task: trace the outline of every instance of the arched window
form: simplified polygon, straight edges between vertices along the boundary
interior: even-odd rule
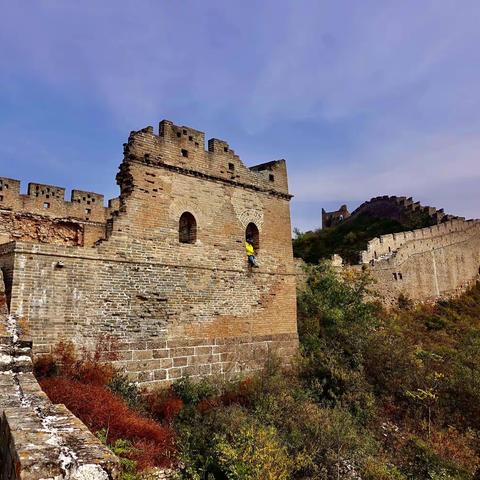
[[[245,239],[251,238],[252,240],[252,244],[256,252],[259,250],[260,246],[260,242],[259,231],[257,227],[254,223],[249,223],[246,228],[245,237]]]
[[[192,244],[196,242],[197,236],[197,224],[194,216],[189,212],[184,212],[181,216],[179,222],[179,241],[182,243],[188,243]]]

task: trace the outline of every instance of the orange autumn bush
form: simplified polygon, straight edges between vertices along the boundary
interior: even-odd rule
[[[78,352],[72,342],[61,341],[56,346],[51,355],[41,357],[35,361],[35,372],[41,386],[52,402],[65,404],[70,411],[85,423],[92,432],[104,431],[106,435],[106,444],[113,444],[118,440],[127,440],[133,445],[127,456],[135,461],[139,470],[151,467],[172,466],[175,456],[174,434],[170,427],[159,424],[150,418],[146,418],[129,406],[123,398],[110,389],[113,377],[118,378],[118,374],[111,362],[116,358],[115,343],[108,338],[103,338],[98,340],[93,350],[82,349]]]
[[[111,362],[117,359],[115,347],[115,341],[107,337],[103,337],[98,339],[93,350],[82,348],[78,353],[72,341],[60,341],[53,349],[52,354],[42,356],[36,359],[34,368],[35,374],[38,378],[49,377],[58,375],[62,377],[80,381],[84,383],[99,385],[107,385],[112,379],[115,373],[115,370]]]
[[[161,421],[171,422],[181,411],[184,407],[184,403],[182,399],[178,397],[172,389],[168,388],[160,391],[155,391],[147,393],[144,398],[147,406],[147,410],[153,415],[153,417]]]
[[[52,377],[39,380],[42,387],[53,403],[62,403],[87,425],[91,431],[95,432],[104,429],[107,433],[107,444],[119,439],[127,439],[131,441],[135,451],[132,457],[144,468],[152,466],[168,466],[172,464],[175,455],[174,440],[174,435],[171,429],[144,417],[133,411],[119,398],[103,386],[95,384],[85,384],[75,379],[59,377]]]

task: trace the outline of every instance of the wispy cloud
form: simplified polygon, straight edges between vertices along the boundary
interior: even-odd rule
[[[468,216],[480,216],[480,190],[475,186],[480,174],[478,157],[480,133],[480,51],[480,4],[475,0],[375,1],[253,0],[228,5],[223,1],[93,1],[54,0],[30,3],[12,2],[3,5],[0,35],[0,102],[6,106],[0,116],[2,148],[20,165],[27,165],[33,176],[58,173],[58,150],[68,153],[72,127],[85,132],[85,142],[75,144],[85,151],[73,154],[76,163],[81,158],[87,168],[98,168],[100,138],[89,142],[92,128],[104,132],[107,138],[102,154],[109,166],[119,161],[118,148],[129,130],[156,122],[165,116],[225,138],[250,162],[284,155],[289,162],[290,184],[296,200],[294,223],[304,228],[315,226],[321,206],[343,201],[358,202],[377,194],[406,194]],[[14,125],[22,132],[39,128],[31,148],[9,129]],[[74,122],[70,117],[81,109],[86,119]],[[51,101],[43,110],[39,107],[47,96]],[[56,130],[56,135],[43,135],[47,128]],[[86,112],[92,112],[88,128]],[[35,157],[34,150],[45,153]],[[27,162],[28,150],[33,158]]]

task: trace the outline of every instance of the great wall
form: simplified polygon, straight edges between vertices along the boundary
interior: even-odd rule
[[[259,369],[272,351],[287,360],[296,352],[298,341],[296,322],[296,271],[292,250],[288,184],[285,161],[279,160],[247,168],[224,140],[210,139],[205,150],[205,133],[164,120],[156,134],[151,126],[130,134],[117,177],[121,195],[105,204],[103,195],[73,189],[70,201],[65,201],[65,188],[30,183],[26,194],[22,194],[19,180],[0,178],[0,268],[6,287],[0,292],[1,322],[0,403],[2,410],[0,441],[0,479],[116,479],[119,474],[118,461],[65,407],[51,404],[33,377],[31,357],[49,353],[60,339],[91,347],[99,337],[114,337],[117,342],[117,367],[140,385],[166,384],[182,377],[218,374],[228,377]],[[480,221],[453,217],[404,197],[376,197],[349,214],[345,205],[337,212],[322,212],[324,227],[372,209],[421,211],[429,216],[433,226],[371,239],[356,268],[368,269],[377,281],[377,290],[386,303],[394,304],[402,294],[420,302],[456,294],[478,278],[480,259]],[[243,245],[246,233],[253,235],[261,268],[252,270],[247,264]],[[30,338],[18,337],[17,321],[27,325]]]
[[[383,235],[368,242],[367,249],[360,254],[361,259],[358,268],[368,269],[375,282],[375,290],[380,300],[386,305],[395,305],[400,296],[415,301],[432,301],[453,296],[463,291],[479,279],[480,269],[480,220],[471,220],[446,214],[442,209],[438,210],[434,207],[424,206],[410,198],[393,196],[381,196],[364,203],[351,213],[347,213],[345,218],[352,218],[366,212],[399,219],[407,212],[418,212],[427,216],[432,226],[415,230]],[[323,212],[322,218],[323,222],[338,222],[339,212]],[[343,205],[341,211],[344,216],[346,210]],[[337,263],[341,263],[341,259],[337,258]]]

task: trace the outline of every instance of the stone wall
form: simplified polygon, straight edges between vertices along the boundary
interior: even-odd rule
[[[120,461],[90,433],[86,426],[81,422],[63,405],[52,404],[41,389],[33,375],[30,354],[31,342],[19,340],[13,341],[11,337],[3,336],[0,340],[0,478],[7,480],[58,480],[66,478],[73,480],[88,480],[93,479],[104,480],[120,478]]]
[[[289,202],[285,162],[281,160],[247,168],[224,141],[211,138],[206,152],[203,132],[162,121],[157,135],[151,127],[132,133],[125,147],[125,157],[117,177],[121,194],[115,205],[118,209],[108,223],[107,238],[92,247],[16,242],[0,247],[0,263],[9,279],[11,312],[28,322],[36,354],[47,353],[59,339],[71,339],[79,345],[91,345],[104,336],[114,336],[118,342],[118,365],[126,370],[134,380],[148,383],[168,381],[187,375],[223,374],[230,375],[261,367],[267,355],[274,350],[287,359],[297,347],[295,273],[292,253]],[[258,269],[248,268],[244,249],[245,231],[253,223],[259,234]],[[196,234],[190,243],[179,242],[179,218],[188,211],[196,221]]]
[[[452,296],[464,290],[479,278],[480,268],[480,221],[476,220],[467,221],[456,219],[427,228],[383,236],[369,242],[367,251],[362,252],[362,263],[368,266],[376,282],[375,288],[384,302],[394,304],[401,293],[416,301],[427,301]]]

